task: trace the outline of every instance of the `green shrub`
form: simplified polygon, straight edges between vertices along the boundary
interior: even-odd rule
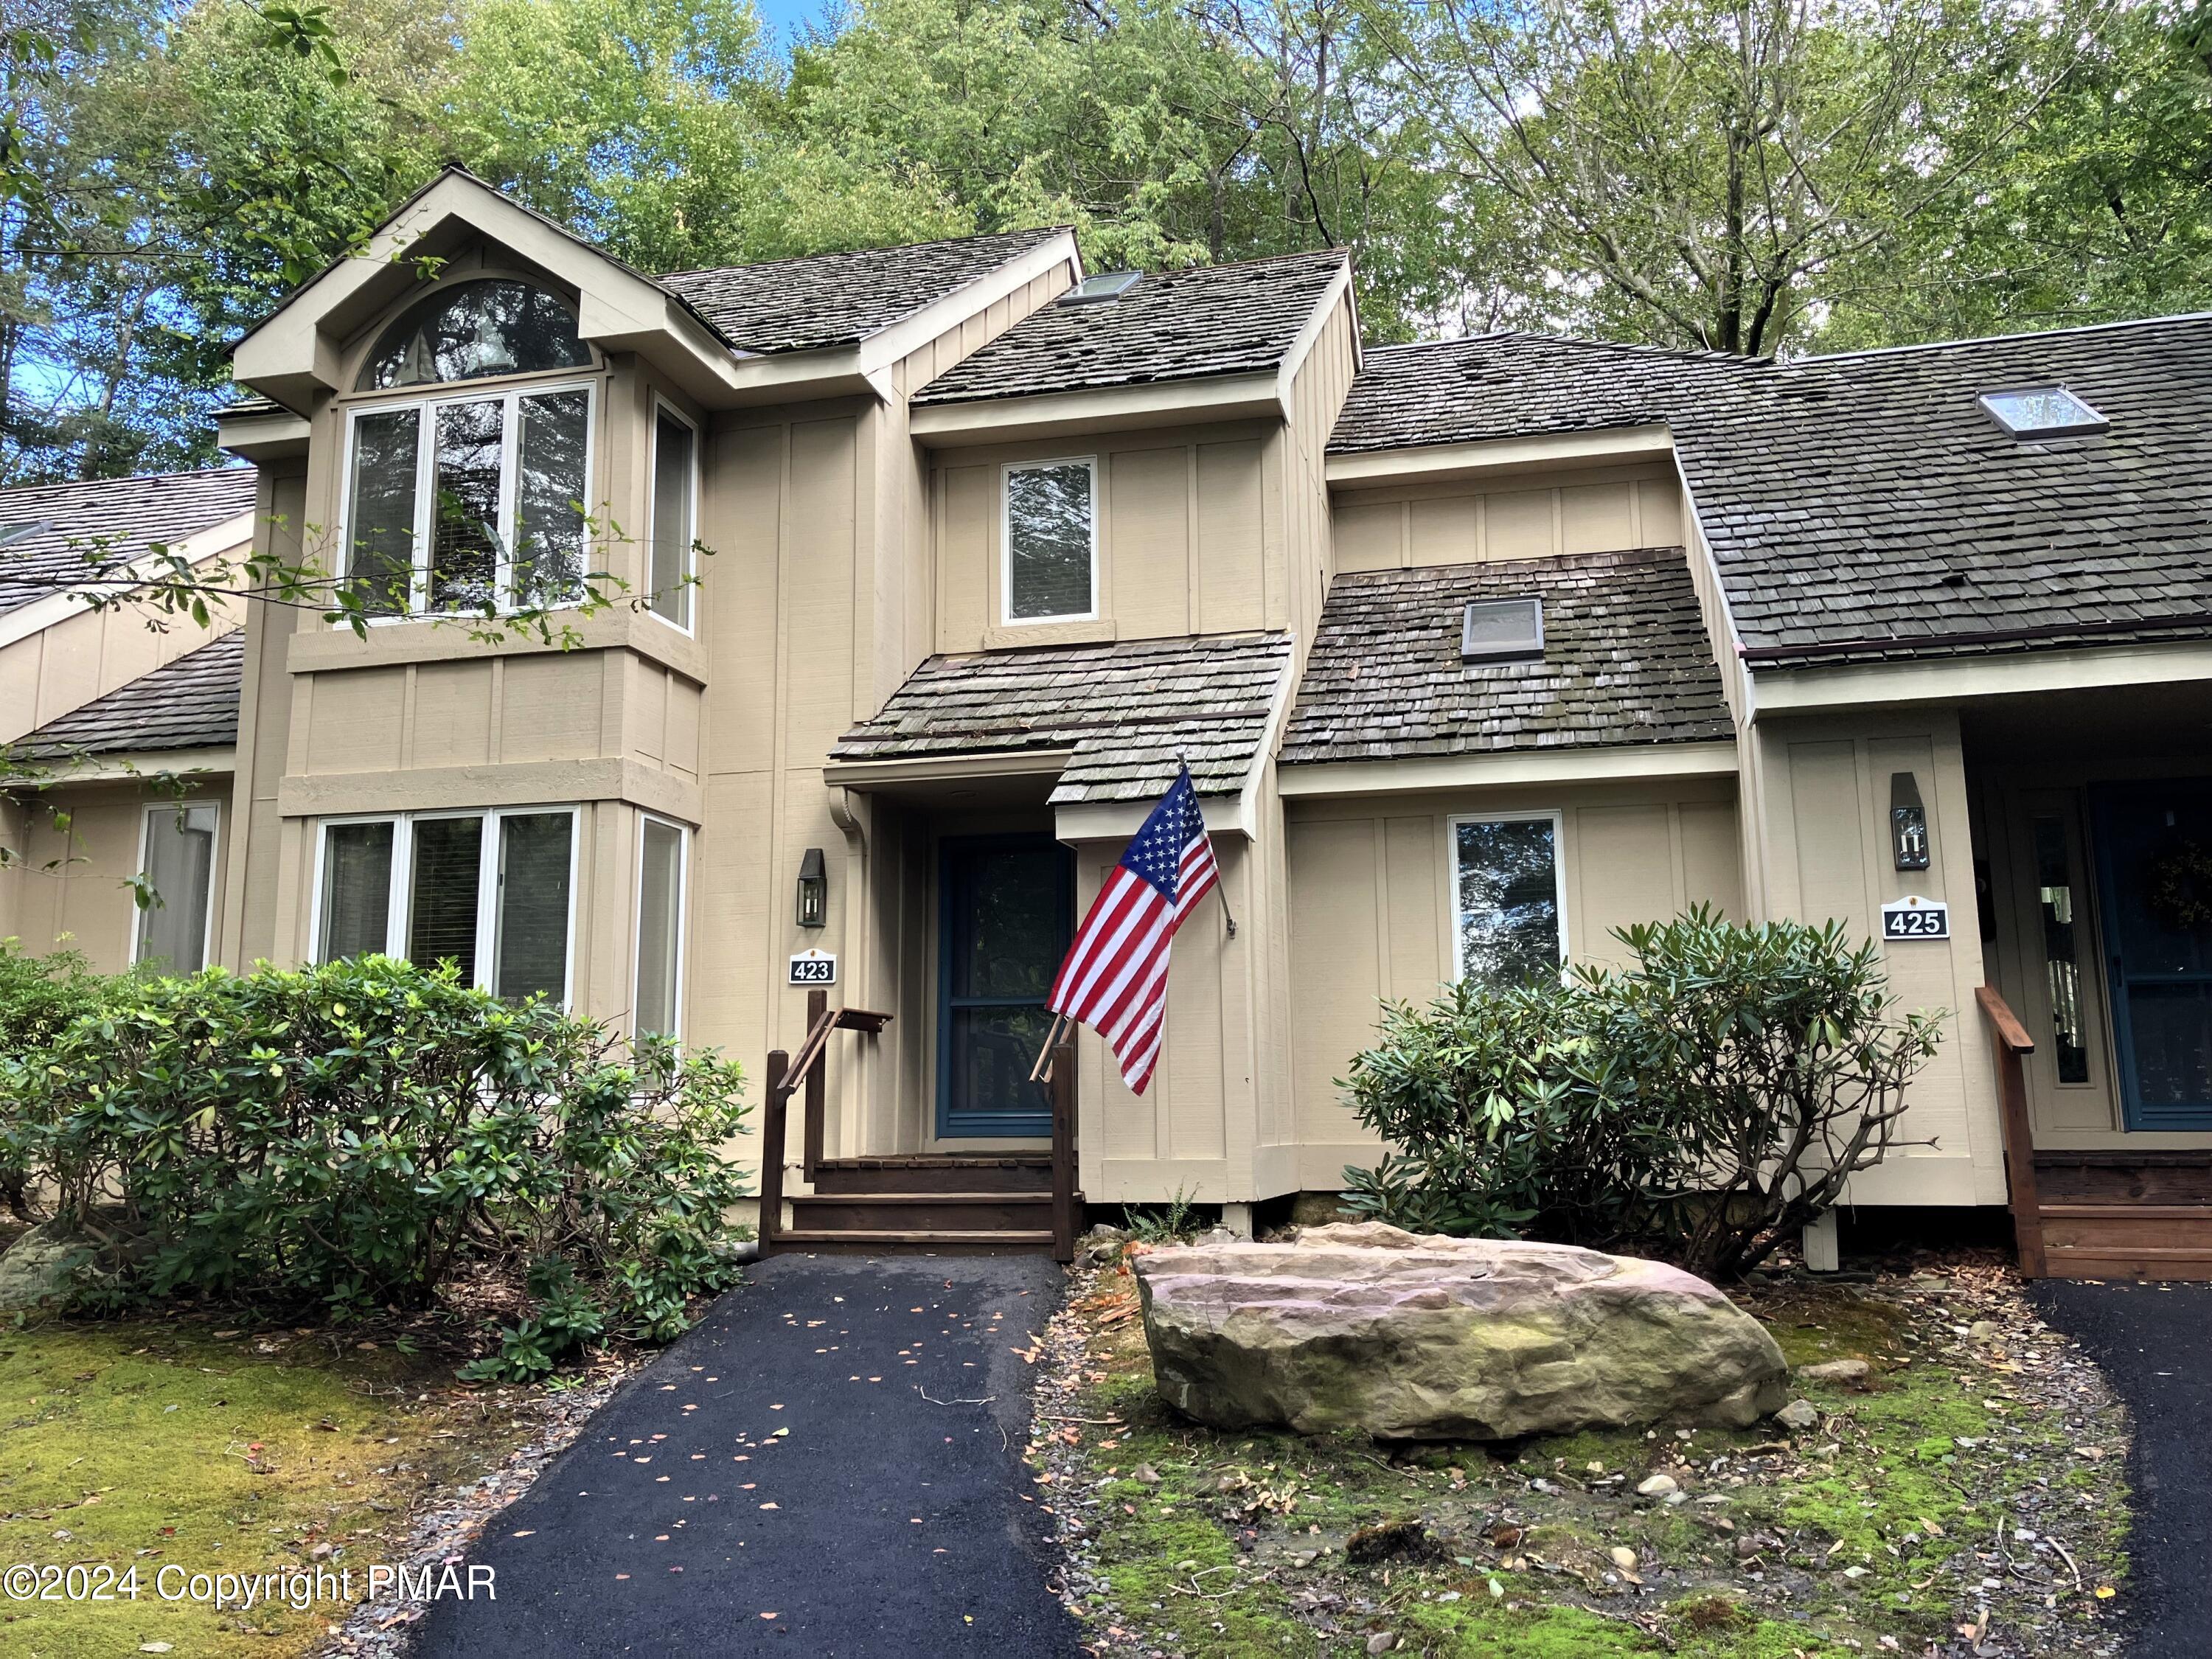
[[[41,956],[29,954],[17,938],[0,939],[0,1064],[43,1048],[78,1017],[99,1008],[114,981],[94,971],[82,953],[68,948]],[[28,1222],[38,1218],[28,1197],[28,1152],[22,1143],[21,1113],[9,1108],[3,1079],[0,1079],[0,1199],[17,1219]]]
[[[1728,1276],[1750,1269],[1837,1201],[1850,1175],[1880,1163],[1895,1144],[1907,1085],[1936,1048],[1941,1016],[1899,1012],[1874,945],[1854,946],[1839,924],[1731,925],[1703,907],[1676,921],[1620,930],[1632,962],[1621,969],[1577,969],[1559,980],[1497,991],[1462,981],[1426,1007],[1386,1004],[1377,1043],[1354,1058],[1345,1089],[1358,1115],[1394,1148],[1375,1169],[1346,1170],[1353,1209],[1399,1224],[1451,1233],[1536,1237],[1604,1248],[1652,1248],[1703,1273]]]
[[[186,1291],[322,1306],[340,1316],[386,1304],[417,1308],[467,1269],[537,1265],[532,1290],[562,1329],[551,1357],[608,1328],[659,1340],[684,1328],[687,1298],[732,1282],[730,1207],[744,1192],[720,1150],[744,1117],[738,1068],[710,1054],[679,1055],[662,1039],[639,1048],[539,1000],[514,1006],[459,982],[455,972],[371,956],[308,969],[127,981],[0,1078],[13,1102],[26,1154],[54,1212],[138,1237],[143,1259],[104,1293],[124,1301]],[[590,1300],[598,1325],[573,1304],[579,1293]]]

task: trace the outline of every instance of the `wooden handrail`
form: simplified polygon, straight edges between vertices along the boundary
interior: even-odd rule
[[[1054,1050],[1049,1075],[1052,1135],[1051,1170],[1053,1251],[1054,1260],[1063,1263],[1073,1261],[1075,1232],[1076,1129],[1076,1060],[1073,1044],[1063,1042]]]
[[[1994,1036],[2006,1170],[2020,1267],[2025,1278],[2046,1278],[2048,1269],[2034,1167],[2033,1137],[2025,1079],[2025,1057],[2034,1051],[2034,1042],[1994,987],[1984,985],[1977,989],[1976,998]]]
[[[817,987],[808,993],[808,1031],[796,1056],[773,1050],[768,1057],[767,1075],[769,1079],[764,1105],[761,1161],[759,1237],[763,1255],[770,1253],[781,1229],[781,1206],[789,1098],[803,1086],[806,1095],[804,1110],[803,1172],[811,1185],[823,1154],[826,1098],[826,1049],[830,1034],[842,1028],[876,1035],[891,1021],[892,1015],[867,1010],[828,1007],[826,991]]]

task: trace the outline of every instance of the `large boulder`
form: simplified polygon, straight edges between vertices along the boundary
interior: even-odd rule
[[[81,1234],[55,1221],[32,1227],[18,1237],[0,1256],[0,1313],[33,1310],[68,1298],[79,1286],[99,1252],[95,1243]]]
[[[1711,1284],[1663,1263],[1564,1246],[1415,1235],[1378,1223],[1311,1227],[1290,1242],[1163,1249],[1139,1255],[1134,1264],[1158,1389],[1183,1413],[1219,1429],[1281,1425],[1304,1433],[1358,1432],[1383,1438],[1488,1439],[1656,1423],[1747,1427],[1785,1403],[1786,1364],[1772,1337]]]

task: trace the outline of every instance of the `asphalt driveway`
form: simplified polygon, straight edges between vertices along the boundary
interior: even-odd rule
[[[961,1656],[1079,1656],[1075,1625],[1046,1582],[1051,1569],[1019,1453],[1028,1419],[1026,1349],[1058,1301],[1063,1278],[1054,1263],[1032,1258],[855,1258],[775,1257],[606,1407],[527,1494],[495,1521],[471,1559],[495,1568],[497,1601],[440,1602],[425,1623],[418,1654],[451,1659],[684,1653],[943,1659]]]
[[[2129,1474],[2136,1497],[2130,1585],[2131,1652],[2140,1659],[2212,1654],[2212,1285],[2048,1280],[2030,1287],[2034,1303],[2054,1327],[2080,1342],[2106,1374],[2134,1415],[2136,1429]]]

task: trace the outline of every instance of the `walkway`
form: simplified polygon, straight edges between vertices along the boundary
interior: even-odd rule
[[[568,1659],[568,1656],[770,1653],[864,1659],[957,1659],[957,1656],[1079,1656],[1076,1625],[1045,1583],[1050,1571],[1020,1460],[1029,1368],[1021,1358],[1057,1303],[1063,1279],[1052,1262],[1036,1258],[822,1258],[775,1257],[608,1405],[569,1451],[492,1526],[473,1558],[496,1569],[497,1602],[441,1603],[427,1621],[418,1654],[440,1659]]]
[[[2132,1607],[2130,1652],[2145,1659],[2212,1652],[2212,1285],[2046,1280],[2031,1287],[2034,1303],[2054,1327],[2081,1343],[2106,1374],[2136,1419],[2136,1437],[2129,1472],[2136,1502],[2127,1594]]]

